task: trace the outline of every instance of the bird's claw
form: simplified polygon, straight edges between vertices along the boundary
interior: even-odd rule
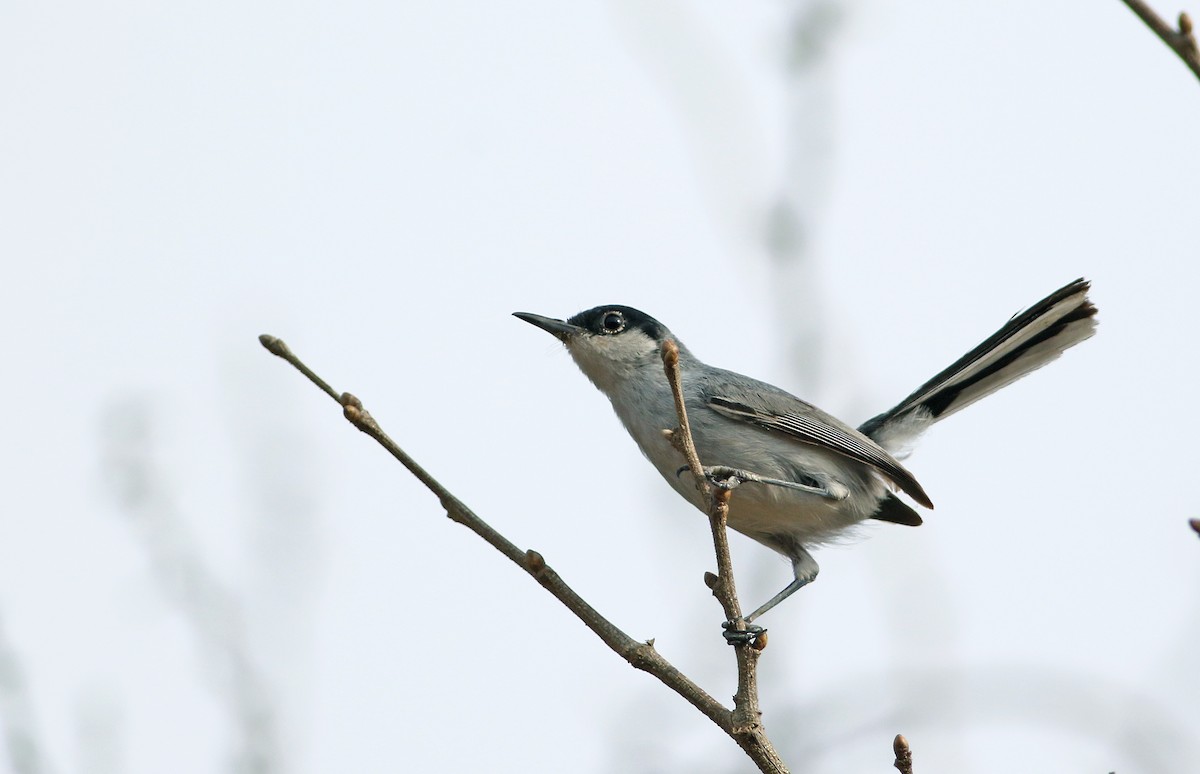
[[[704,469],[704,473],[712,485],[724,490],[732,490],[747,480],[752,480],[752,474],[724,466],[711,466]]]
[[[703,474],[710,484],[719,489],[726,490],[734,489],[746,481],[756,481],[760,479],[753,474],[725,466],[710,466],[702,469]],[[689,466],[685,465],[678,468],[675,473],[677,478],[690,470]]]
[[[731,621],[722,622],[723,635],[729,645],[754,645],[759,636],[765,634],[766,630],[761,626],[750,624],[745,624],[744,630],[735,629],[735,622]]]

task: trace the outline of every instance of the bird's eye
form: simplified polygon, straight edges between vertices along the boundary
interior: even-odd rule
[[[625,318],[620,312],[610,311],[604,315],[602,322],[603,332],[610,334],[618,333],[625,328]]]

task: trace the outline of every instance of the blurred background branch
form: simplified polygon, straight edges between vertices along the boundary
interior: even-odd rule
[[[105,476],[111,496],[141,542],[157,587],[190,626],[197,643],[203,682],[211,688],[226,710],[235,741],[229,767],[236,774],[273,774],[280,771],[272,697],[249,646],[239,601],[207,565],[194,536],[189,533],[156,460],[154,445],[155,420],[149,400],[132,398],[114,403],[108,411],[103,428]]]
[[[13,774],[41,774],[50,770],[43,754],[34,716],[33,703],[29,692],[23,667],[7,638],[2,619],[0,617],[0,725],[3,729],[4,750],[7,754],[7,762]]]

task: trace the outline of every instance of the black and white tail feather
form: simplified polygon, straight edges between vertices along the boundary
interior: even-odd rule
[[[1097,328],[1097,309],[1086,296],[1091,284],[1081,277],[1013,317],[993,335],[922,385],[895,407],[863,423],[858,430],[900,461],[908,457],[921,434],[936,422],[964,408],[1058,358],[1064,351],[1092,336]],[[919,526],[923,521],[920,515],[899,498],[890,495],[881,501],[873,519],[909,526]]]
[[[1087,297],[1091,283],[1081,278],[1065,286],[1012,318],[993,335],[921,386],[892,409],[869,420],[859,427],[859,431],[873,440],[899,460],[907,457],[918,438],[930,426],[1058,358],[1066,350],[1095,334],[1097,309]]]

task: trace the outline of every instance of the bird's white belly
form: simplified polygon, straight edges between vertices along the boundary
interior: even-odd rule
[[[702,421],[694,422],[693,433],[701,463],[707,466],[722,465],[745,470],[762,476],[800,483],[807,477],[822,483],[834,481],[846,488],[847,496],[837,500],[812,493],[754,482],[741,483],[732,493],[728,526],[775,549],[782,537],[801,545],[829,542],[872,515],[888,490],[880,477],[868,467],[805,444],[785,441],[765,430],[739,426],[736,433],[725,432]],[[686,461],[657,426],[667,425],[662,408],[649,405],[644,401],[630,404],[656,417],[620,416],[638,446],[673,489],[700,510],[707,511],[707,505],[686,468]],[[720,444],[713,443],[714,436],[722,439]]]

